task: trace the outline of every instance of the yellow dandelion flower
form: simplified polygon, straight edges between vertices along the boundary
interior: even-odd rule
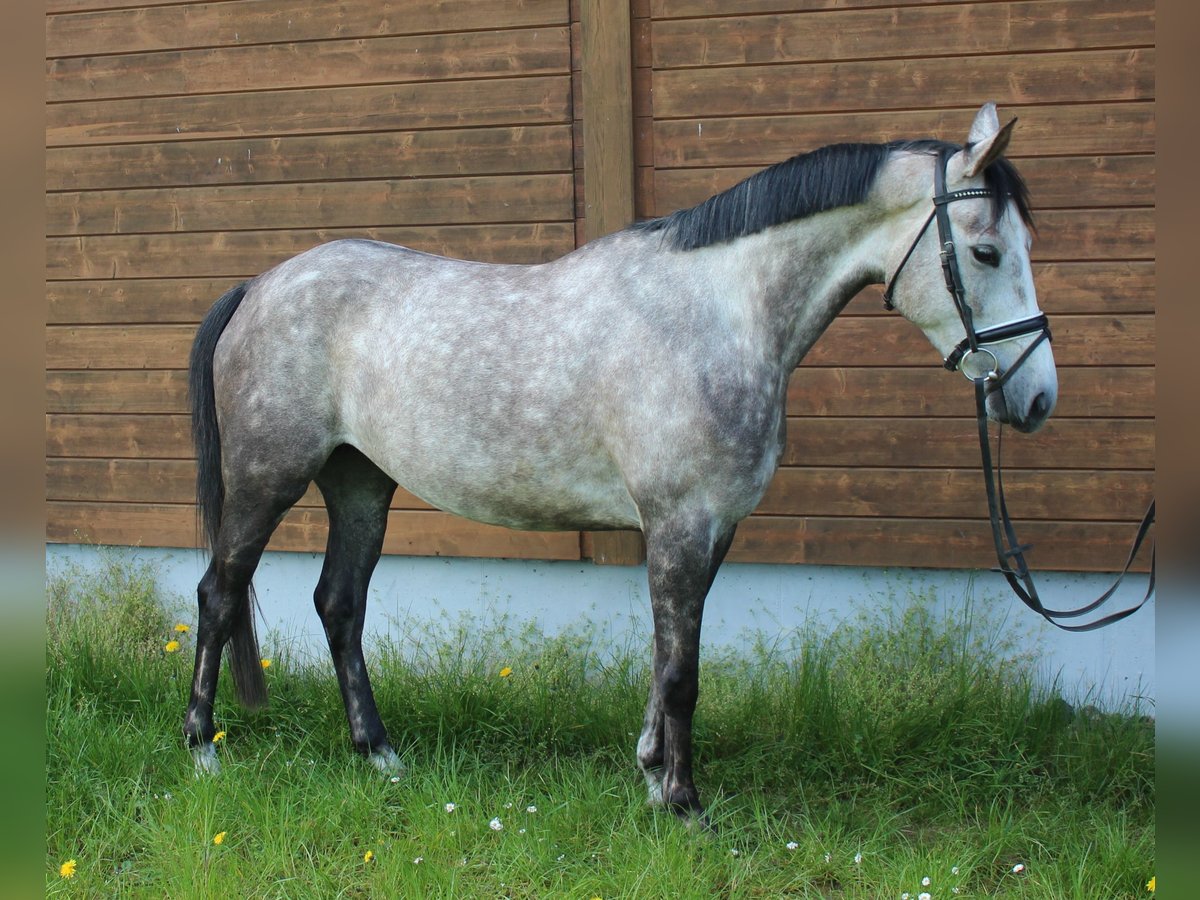
[[[261,659],[261,666],[264,670],[270,667],[272,661],[269,659]]]
[[[174,626],[174,631],[178,633],[186,633],[190,631],[190,625],[179,623]]]
[[[224,740],[226,736],[226,732],[223,730],[217,732],[213,737],[212,741],[214,744]]]
[[[177,652],[180,648],[180,643],[176,640],[171,640],[166,643],[163,648],[165,652],[170,653]]]
[[[221,845],[225,838],[227,833],[226,831],[222,831],[213,836],[213,845]]]
[[[511,675],[513,671],[511,667],[506,666],[501,668],[499,672],[499,676],[503,678],[507,678]]]
[[[59,871],[61,878],[72,878],[76,874],[77,862],[76,860],[72,858],[63,863],[60,867]]]
[[[1156,889],[1156,877],[1152,877],[1146,884],[1146,889],[1151,893],[1155,893]]]
[[[364,862],[369,863],[374,859],[375,855],[372,850],[367,850],[363,857]]]

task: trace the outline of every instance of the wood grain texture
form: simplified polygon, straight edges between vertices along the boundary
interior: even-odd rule
[[[160,0],[145,3],[114,0],[74,3],[69,0],[51,0],[50,11],[62,14],[48,16],[46,28],[46,57],[85,56],[174,49],[386,36],[471,31],[481,28],[502,29],[566,24],[567,3],[562,0],[409,0],[405,2],[377,2],[311,3],[306,0],[259,0],[252,2],[175,3],[159,5]],[[130,6],[126,9],[104,9],[111,6]]]
[[[653,82],[655,115],[662,118],[737,115],[777,115],[785,112],[882,110],[929,106],[936,97],[936,106],[969,106],[984,96],[1002,105],[1047,102],[1053,103],[1151,99],[1154,95],[1154,50],[1105,50],[960,58],[926,58],[656,71]]]
[[[441,225],[468,222],[475,224],[547,221],[570,216],[574,181],[569,173],[334,182],[53,193],[47,196],[46,223],[47,235],[118,234],[304,228],[319,220],[327,228]]]
[[[143,142],[370,130],[374,131],[477,126],[535,125],[570,121],[570,78],[565,75],[311,89],[299,91],[247,91],[223,94],[61,103],[46,106],[47,147],[97,143]]]
[[[861,9],[656,21],[651,34],[655,68],[707,67],[896,57],[899,49],[905,56],[946,56],[1085,49],[1096,47],[1146,47],[1154,44],[1154,10],[1152,0],[1114,4],[1106,0],[1038,0],[1034,2],[941,4],[883,9]],[[896,46],[899,34],[903,35],[902,47]]]
[[[397,177],[456,176],[560,171],[569,172],[572,166],[572,138],[569,124],[472,128],[428,131],[392,131],[156,143],[49,148],[46,153],[47,189],[52,191],[295,182],[316,182]]]
[[[569,34],[565,27],[547,28],[385,38],[291,42],[237,47],[53,59],[46,63],[46,92],[49,103],[190,94],[226,93],[244,90],[249,74],[258,90],[269,90],[535,75],[566,71],[569,61]]]
[[[684,120],[655,120],[653,142],[655,165],[665,168],[692,166],[765,166],[828,144],[847,141],[876,142],[931,137],[962,143],[977,107],[967,103],[957,108],[842,112],[826,112],[817,107],[791,115],[717,116],[705,109]],[[1153,154],[1155,147],[1156,127],[1153,102],[1147,101],[1112,103],[1100,96],[1087,103],[1071,105],[1053,103],[1031,106],[1005,102],[999,111],[1003,119],[1019,118],[1008,154],[1023,168],[1025,158],[1042,155],[1101,156],[1117,153]]]

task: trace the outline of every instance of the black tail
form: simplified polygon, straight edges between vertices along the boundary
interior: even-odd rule
[[[193,343],[189,365],[189,395],[192,418],[192,431],[197,463],[197,506],[198,524],[209,548],[215,547],[220,526],[224,497],[224,484],[221,461],[221,444],[215,406],[213,359],[216,346],[223,332],[244,298],[248,283],[242,283],[224,294],[213,306],[200,325]],[[266,705],[267,693],[254,626],[253,592],[251,588],[246,604],[234,626],[229,645],[230,668],[239,702],[250,709]]]

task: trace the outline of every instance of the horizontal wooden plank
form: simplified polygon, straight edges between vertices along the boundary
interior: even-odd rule
[[[48,457],[111,459],[191,459],[193,455],[190,416],[183,414],[47,414],[46,419],[46,453]]]
[[[578,560],[579,556],[579,536],[577,532],[525,532],[485,525],[437,511],[391,511],[383,553],[402,555]],[[47,503],[47,540],[58,543],[81,543],[157,547],[199,547],[193,505],[87,503],[54,501]],[[268,545],[268,550],[324,552],[328,523],[323,509],[294,509],[287,514]]]
[[[1033,158],[1020,161],[1018,167],[1030,190],[1035,213],[1045,209],[1139,206],[1154,206],[1155,176],[1155,157],[1144,155],[1114,156]],[[659,169],[655,172],[654,189],[658,215],[695,205],[760,171],[759,167]]]
[[[198,323],[219,296],[236,283],[236,278],[145,278],[138,279],[50,281],[46,284],[47,320],[50,324]],[[1033,265],[1034,277],[1041,303],[1051,316],[1064,313],[1098,313],[1117,314],[1153,312],[1155,305],[1155,274],[1153,262],[1117,262],[1100,261],[1077,263],[1042,263]],[[866,289],[851,302],[845,313],[853,315],[897,315],[883,309],[880,285]]]
[[[483,175],[572,170],[570,125],[552,125],[424,131],[395,131],[321,135],[50,148],[45,153],[48,191],[319,181],[378,178]]]
[[[259,90],[267,90],[548,74],[569,72],[569,31],[561,27],[403,37],[278,43],[236,47],[52,59],[46,63],[46,94],[48,103],[242,91],[249,83]],[[290,38],[282,28],[277,37]]]
[[[788,517],[753,516],[740,524],[726,561],[734,562],[910,567],[914,566],[959,569],[989,569],[997,565],[989,525],[983,520]],[[1020,540],[1033,546],[1025,557],[1033,570],[1115,572],[1123,565],[1135,532],[1134,522],[1030,522],[1018,521],[1016,527]],[[997,592],[1007,593],[1008,589],[1000,575],[987,574],[978,586],[994,587]],[[1142,593],[1128,588],[1110,602],[1110,609],[1122,609],[1122,596],[1135,603]],[[1147,572],[1150,558],[1149,541],[1140,554],[1134,571]]]
[[[1038,0],[1034,2],[945,4],[885,9],[835,10],[803,13],[656,21],[652,31],[653,62],[656,68],[745,65],[895,57],[898,53],[897,35],[902,35],[901,53],[912,57],[1087,49],[1094,47],[1132,47],[1153,45],[1155,20],[1152,0],[1115,4],[1107,0]]]
[[[920,368],[830,368],[802,366],[793,373],[788,386],[788,415],[799,416],[974,417],[974,399],[971,385],[958,375],[932,365]],[[1155,409],[1155,370],[1151,367],[1058,367],[1059,397],[1054,416],[1058,418],[1118,418],[1154,416]]]
[[[914,107],[970,105],[983,96],[1000,104],[1055,103],[1151,99],[1154,95],[1154,51],[1141,49],[988,56],[965,58],[932,58],[655,71],[653,86],[655,116],[663,118],[767,114],[798,112],[897,109]]]
[[[650,0],[650,16],[655,19],[763,14],[780,12],[815,11],[836,8],[893,7],[921,5],[929,0]],[[996,0],[979,0],[979,2],[996,2]]]
[[[568,75],[530,77],[273,91],[258,91],[210,95],[62,103],[46,106],[46,146],[104,143],[161,141],[289,134],[546,124],[570,122],[570,79]]]
[[[564,220],[573,216],[573,176],[569,173],[331,182],[50,193],[46,200],[47,235],[120,234],[271,229],[275,228],[409,226]]]
[[[141,325],[47,326],[46,369],[153,369],[186,367],[195,325]],[[802,362],[802,366],[918,366],[927,363],[937,364],[938,357],[921,333],[901,318],[844,316],[836,319]],[[1154,361],[1154,317],[1149,315],[1111,316],[1061,316],[1053,318],[1054,354],[1059,365],[1152,365]]]
[[[51,324],[153,323],[198,323],[221,295],[237,283],[237,278],[145,278],[144,279],[51,281],[46,284],[47,322]]]
[[[180,370],[141,370],[101,371],[46,372],[46,412],[51,413],[183,413],[187,411],[187,372]]]
[[[780,464],[791,466],[860,466],[914,468],[971,468],[980,465],[975,420],[966,418],[796,417],[788,418],[788,440]],[[1010,435],[1002,447],[1005,468],[1068,469],[1153,469],[1155,465],[1155,421],[1151,419],[1069,419],[1055,416],[1036,435]],[[46,423],[46,454],[51,457],[87,459],[191,459],[193,454],[189,416],[181,414],[49,414]]]
[[[847,141],[876,142],[932,137],[963,143],[978,105],[953,109],[929,109],[835,113],[717,117],[706,111],[698,118],[654,121],[653,146],[655,164],[661,168],[696,166],[764,166],[828,144]],[[1122,103],[1089,102],[1084,104],[1031,106],[1006,104],[999,110],[1003,119],[1019,118],[1008,154],[1024,168],[1024,158],[1041,155],[1097,156],[1128,153],[1151,154],[1155,151],[1156,128],[1153,102]]]
[[[919,368],[834,368],[800,367],[791,377],[788,390],[788,415],[798,416],[973,417],[974,401],[969,382],[933,364]],[[46,412],[54,413],[186,413],[186,372],[182,370],[132,370],[48,371],[46,378]],[[1155,370],[1151,367],[1058,367],[1060,392],[1055,418],[1147,418],[1155,415]]]
[[[988,510],[982,472],[969,469],[840,468],[836,467],[779,469],[756,511],[763,514],[788,515],[941,518],[950,519],[987,518]],[[1118,470],[1097,471],[1008,469],[1003,481],[1010,514],[1025,520],[1061,520],[1136,521],[1143,515],[1154,494],[1153,472]]]
[[[546,222],[534,224],[335,229],[306,229],[267,231],[61,237],[47,239],[46,262],[48,279],[68,279],[197,277],[244,278],[254,276],[276,264],[318,244],[344,237],[360,237],[381,240],[443,255],[489,262],[534,263],[555,259],[574,248],[574,228],[571,222]]]
[[[46,14],[74,13],[125,8],[130,6],[131,0],[46,0],[44,6]],[[162,5],[177,5],[183,3],[198,3],[204,0],[136,0],[138,7],[148,7]]]
[[[431,0],[410,0],[402,5],[365,3],[315,4],[301,0],[259,0],[253,3],[213,2],[157,6],[157,2],[142,4],[127,9],[72,12],[48,16],[46,27],[46,53],[47,57],[82,56],[173,49],[348,38],[371,38],[396,35],[499,29],[568,24],[567,0]],[[83,8],[116,5],[108,0],[79,5]]]
[[[789,417],[787,443],[780,463],[789,466],[856,466],[947,469],[978,469],[981,464],[976,422],[973,418],[815,417]],[[1036,434],[1024,435],[1008,432],[1002,443],[1004,469],[1120,469],[1129,470],[1155,468],[1155,419],[1064,419],[1055,415]],[[992,428],[992,453],[997,454],[996,433]]]
[[[854,467],[784,467],[776,474],[756,512],[763,514],[784,515],[913,517],[920,518],[970,518],[988,515],[982,476],[977,468],[932,468]],[[1012,514],[1027,520],[1137,520],[1153,497],[1153,471],[1143,470],[1053,470],[1007,469],[1004,487]],[[46,467],[46,499],[53,501],[192,504],[195,496],[195,466],[191,460],[50,458]],[[400,487],[391,504],[391,509],[431,509],[427,504]],[[297,507],[324,507],[317,488],[311,485]]]

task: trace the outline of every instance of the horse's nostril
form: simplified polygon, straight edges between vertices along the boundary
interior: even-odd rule
[[[1029,421],[1037,421],[1043,419],[1048,415],[1050,408],[1050,403],[1044,391],[1040,392],[1034,399],[1030,407],[1029,414]]]

